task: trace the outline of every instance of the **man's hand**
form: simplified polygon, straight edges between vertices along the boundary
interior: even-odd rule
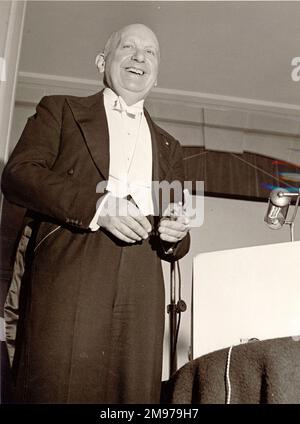
[[[189,230],[189,219],[184,216],[180,216],[175,220],[168,218],[162,218],[158,229],[160,236],[161,240],[173,243],[175,243],[183,239],[187,234]]]
[[[190,228],[189,225],[189,218],[185,214],[181,204],[171,204],[164,213],[164,215],[160,222],[158,230],[159,231],[161,240],[166,241],[172,243],[176,243],[184,238],[187,234]]]
[[[138,208],[131,202],[126,199],[109,196],[107,199],[98,219],[98,224],[110,232],[116,237],[121,240],[128,243],[134,243],[143,239],[147,239],[149,234],[151,231],[151,224],[145,216],[141,214]]]

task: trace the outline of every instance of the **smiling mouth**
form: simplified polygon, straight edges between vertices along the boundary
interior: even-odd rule
[[[126,67],[125,69],[126,71],[131,73],[135,75],[142,76],[146,73],[141,69],[133,67]]]

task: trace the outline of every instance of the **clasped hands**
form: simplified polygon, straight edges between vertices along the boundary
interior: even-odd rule
[[[104,228],[116,237],[121,240],[128,243],[134,243],[143,239],[147,239],[152,229],[150,222],[133,203],[126,199],[122,198],[118,198],[110,195],[106,201],[98,219],[98,225]],[[184,213],[178,204],[173,204],[172,209],[168,208],[164,213],[159,225],[158,230],[161,240],[172,243],[177,243],[185,237],[189,230],[189,218]]]

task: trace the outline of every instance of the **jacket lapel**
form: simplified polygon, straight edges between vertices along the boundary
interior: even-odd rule
[[[144,109],[145,116],[150,130],[152,145],[152,152],[153,168],[152,177],[153,181],[160,181],[164,180],[169,170],[170,163],[169,160],[169,149],[166,149],[164,144],[165,142],[164,138],[150,117],[147,111]]]
[[[108,127],[104,105],[103,98],[103,91],[89,97],[83,98],[68,98],[67,101],[73,113],[74,118],[80,127],[91,156],[98,170],[105,180],[108,180],[109,166],[109,136]]]
[[[158,224],[159,218],[162,214],[162,205],[160,199],[160,195],[157,191],[158,188],[156,184],[166,179],[167,174],[170,169],[170,165],[169,158],[170,153],[166,143],[165,139],[159,129],[154,123],[146,110],[144,110],[145,116],[149,126],[151,136],[152,146],[152,159],[153,163],[152,182],[153,180],[152,189],[152,197],[154,208],[154,212],[155,220]]]

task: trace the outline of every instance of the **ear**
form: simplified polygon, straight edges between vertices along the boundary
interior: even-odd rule
[[[101,53],[96,56],[95,63],[100,73],[103,73],[105,69],[105,64],[104,53]]]

